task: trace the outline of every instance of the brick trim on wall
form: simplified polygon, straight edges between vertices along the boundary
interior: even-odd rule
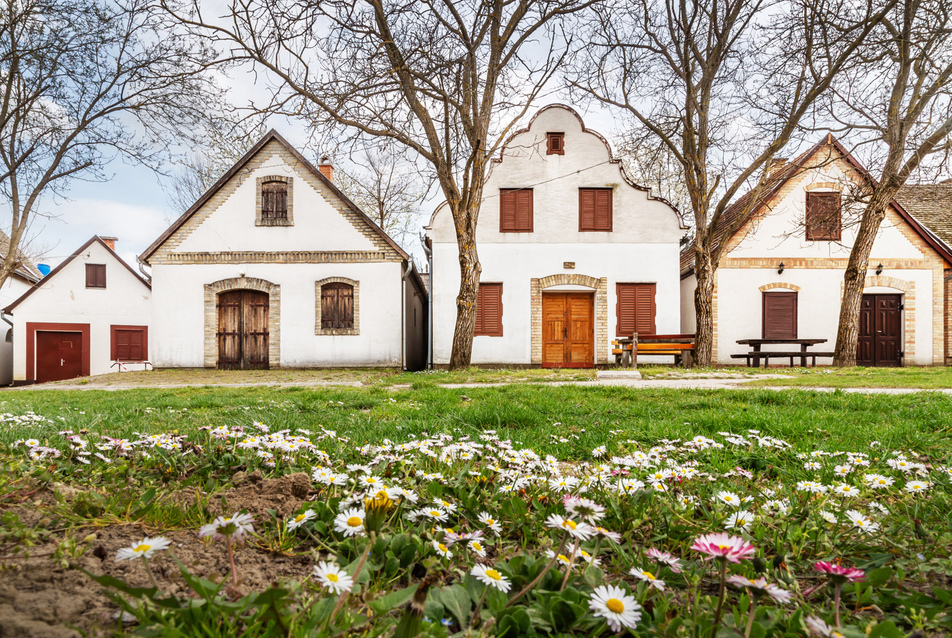
[[[90,324],[26,322],[26,381],[36,381],[35,364],[36,331],[65,332],[81,332],[82,354],[82,376],[89,376],[91,367],[90,330]]]
[[[360,303],[359,286],[359,281],[343,277],[329,277],[315,282],[315,335],[360,335],[359,310]],[[353,304],[354,328],[342,328],[326,329],[322,328],[321,289],[323,285],[332,283],[344,283],[353,287]]]
[[[793,291],[798,292],[801,290],[801,287],[789,283],[783,282],[776,282],[774,283],[766,284],[759,287],[759,290],[762,292],[775,289],[784,289]]]
[[[395,253],[390,254],[374,251],[235,251],[233,252],[199,252],[177,253],[154,257],[151,261],[157,264],[220,264],[224,263],[241,264],[274,263],[357,263],[380,262],[403,262],[402,258]]]
[[[533,365],[542,365],[542,294],[544,289],[564,285],[576,285],[594,290],[595,316],[595,364],[608,364],[609,349],[608,279],[604,277],[599,279],[587,275],[561,273],[539,278],[530,278],[530,309],[531,347],[530,360]]]
[[[280,286],[262,279],[246,277],[239,277],[221,280],[204,286],[204,368],[217,368],[218,356],[218,319],[217,300],[219,294],[234,290],[253,290],[267,293],[269,297],[269,368],[274,369],[280,367],[280,353],[281,321]]]

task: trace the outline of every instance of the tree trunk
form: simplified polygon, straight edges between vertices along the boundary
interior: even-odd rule
[[[844,275],[844,289],[839,318],[833,365],[837,367],[855,366],[858,343],[860,309],[870,253],[877,234],[885,215],[885,210],[898,188],[881,187],[874,191],[861,220]]]
[[[696,331],[696,337],[694,355],[694,366],[710,367],[713,363],[713,321],[714,269],[710,255],[706,250],[695,247],[695,271],[697,282],[695,293]]]
[[[450,370],[462,369],[470,365],[472,350],[481,267],[478,258],[475,237],[475,229],[458,233],[460,272],[461,276],[460,289],[457,299],[457,314],[449,366]]]

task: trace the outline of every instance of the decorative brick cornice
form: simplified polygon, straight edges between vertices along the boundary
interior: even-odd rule
[[[233,252],[199,252],[158,254],[151,260],[157,264],[210,264],[301,263],[356,263],[402,261],[402,257],[391,251],[235,251]]]
[[[217,333],[219,322],[217,303],[219,294],[234,290],[253,290],[267,293],[269,297],[268,329],[269,333],[269,368],[280,368],[280,318],[280,285],[261,279],[241,276],[243,277],[231,278],[204,285],[204,366],[210,368],[217,367],[219,354]]]
[[[360,335],[359,310],[360,300],[359,291],[359,281],[343,277],[329,277],[315,282],[315,335]],[[322,328],[322,309],[321,304],[322,286],[331,283],[344,283],[353,287],[353,328],[334,328],[328,329]]]
[[[785,289],[794,291],[798,292],[802,289],[798,286],[792,284],[784,282],[776,282],[774,283],[766,284],[758,288],[762,292],[775,289]]]

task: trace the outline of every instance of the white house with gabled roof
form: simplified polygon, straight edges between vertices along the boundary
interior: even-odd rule
[[[125,370],[142,370],[150,365],[150,326],[152,319],[152,295],[149,283],[132,270],[116,253],[112,245],[99,236],[94,236],[25,293],[4,308],[3,313],[12,315],[14,352],[13,365],[14,382],[45,382]]]
[[[510,137],[493,163],[484,189],[476,240],[482,270],[477,308],[477,320],[471,360],[475,364],[538,365],[548,367],[591,367],[609,362],[612,338],[633,334],[670,334],[679,332],[680,314],[678,269],[679,241],[686,229],[676,209],[629,179],[604,136],[586,127],[576,110],[559,104],[543,107],[525,128]],[[437,208],[425,229],[427,246],[431,253],[430,286],[433,307],[432,360],[437,367],[450,361],[460,279],[457,242],[452,215],[445,203]]]

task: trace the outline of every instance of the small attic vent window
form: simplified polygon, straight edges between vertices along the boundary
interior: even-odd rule
[[[547,154],[550,155],[555,154],[560,155],[564,155],[564,132],[547,132]]]
[[[257,178],[258,188],[256,226],[293,226],[293,219],[292,178],[283,176],[269,176]]]

